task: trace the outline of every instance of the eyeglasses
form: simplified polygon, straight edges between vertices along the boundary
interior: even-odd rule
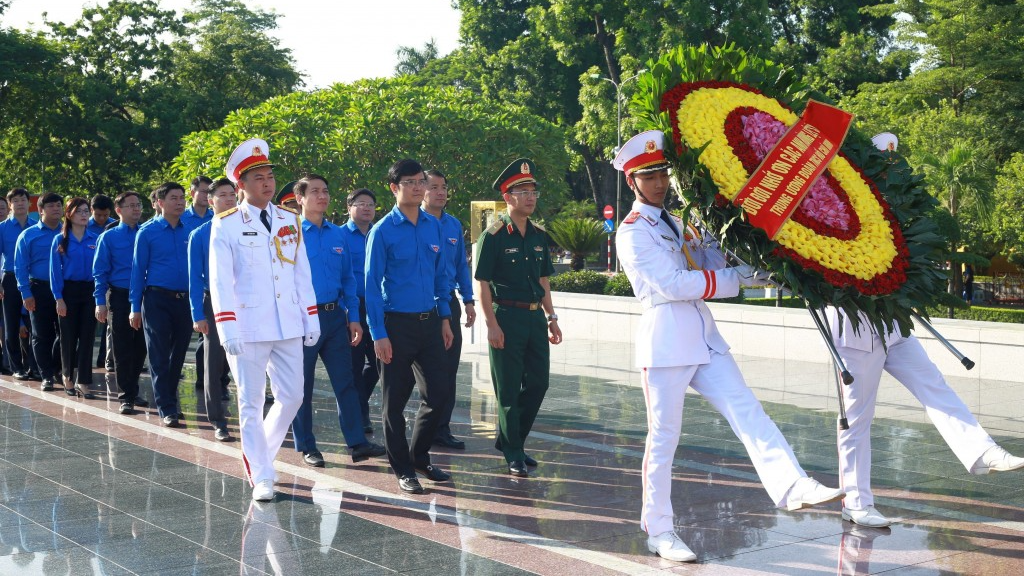
[[[426,185],[428,181],[427,179],[408,179],[399,181],[399,184],[405,186],[419,186],[421,187]]]
[[[440,186],[441,187],[427,189],[430,192],[441,192],[448,193],[448,187],[446,186]]]
[[[348,205],[352,207],[360,209],[367,208],[374,209],[376,204],[368,202],[359,202]]]
[[[139,203],[134,203],[130,204],[124,204],[120,206],[120,208],[125,209],[141,209],[142,205]]]
[[[540,198],[540,192],[538,191],[513,191],[508,193],[523,197],[527,197]]]
[[[78,215],[90,215],[91,211],[86,207],[85,209],[76,209],[73,213],[73,214]]]

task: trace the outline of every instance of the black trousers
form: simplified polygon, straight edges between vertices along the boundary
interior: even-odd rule
[[[366,319],[365,299],[360,297],[360,315],[363,337],[359,345],[350,348],[352,356],[352,367],[354,382],[359,393],[362,418],[362,425],[365,427],[370,425],[369,410],[369,399],[373,392],[379,379],[379,373],[374,349],[374,345]]]
[[[450,325],[454,336],[451,347],[445,351],[445,358],[448,387],[451,392],[449,402],[441,410],[436,436],[442,438],[451,435],[450,422],[456,401],[456,381],[461,355],[463,340],[460,326],[462,315],[461,301],[452,292],[450,301],[451,315]],[[425,383],[425,378],[419,366],[414,364],[413,369],[418,386],[423,387]]]
[[[32,348],[41,376],[44,380],[52,380],[60,367],[59,327],[55,301],[48,281],[31,279],[30,288],[35,300],[35,310],[29,314],[32,326]]]
[[[215,426],[221,425],[226,426],[226,421],[228,414],[224,406],[223,398],[227,383],[228,363],[216,327],[210,294],[206,292],[203,299],[203,308],[208,327],[208,333],[203,340],[203,352],[201,360],[203,365],[204,389],[204,396],[208,421]],[[200,356],[197,351],[197,363]]]
[[[95,342],[96,324],[95,314],[94,283],[90,281],[77,281],[65,280],[63,297],[67,310],[65,317],[59,317],[61,357],[64,377],[79,384],[88,385],[92,384],[92,355]]]
[[[384,439],[390,465],[397,477],[416,475],[414,467],[430,465],[429,449],[435,436],[440,417],[451,396],[446,366],[440,319],[436,312],[431,312],[423,321],[416,315],[385,313],[385,326],[392,348],[392,361],[388,364],[380,364],[383,397]],[[415,384],[418,388],[422,401],[417,412],[410,445],[406,440],[404,411]],[[413,364],[418,365],[424,377],[423,384],[417,384],[413,372]]]
[[[120,391],[117,399],[122,403],[133,403],[139,394],[139,380],[147,354],[144,332],[142,329],[136,330],[131,327],[129,319],[131,309],[128,289],[111,287],[108,296],[108,326],[112,336],[112,345],[115,369],[115,380]]]
[[[31,362],[21,354],[20,328],[22,319],[22,310],[23,302],[20,292],[17,287],[17,281],[13,272],[3,272],[2,282],[4,297],[2,302],[4,327],[4,344],[10,363],[11,372],[27,372]]]

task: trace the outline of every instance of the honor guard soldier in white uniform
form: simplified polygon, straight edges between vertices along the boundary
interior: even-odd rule
[[[726,269],[724,256],[702,234],[665,210],[663,204],[669,190],[668,165],[663,153],[664,134],[659,131],[648,131],[628,140],[614,160],[614,166],[623,172],[636,197],[631,212],[622,222],[616,241],[620,261],[643,307],[636,343],[637,366],[641,368],[649,429],[643,463],[642,528],[648,533],[648,550],[672,561],[694,561],[697,556],[676,536],[671,495],[672,478],[671,469],[680,434],[686,388],[692,387],[725,417],[744,446],[774,504],[794,510],[842,498],[843,491],[826,487],[807,476],[794,457],[793,451],[747,386],[704,300],[737,296],[740,287],[759,283],[762,276],[747,266]]]
[[[1014,457],[998,446],[944,379],[914,335],[904,338],[897,332],[886,334],[884,343],[865,316],[861,314],[856,330],[848,315],[829,306],[826,311],[837,350],[854,379],[853,384],[842,387],[849,426],[848,430],[839,430],[837,435],[840,480],[847,493],[843,502],[842,518],[857,524],[872,527],[886,527],[892,522],[875,509],[870,479],[871,469],[871,443],[870,432],[882,370],[888,372],[907,388],[924,407],[929,418],[960,461],[972,474],[983,475],[995,471],[1006,471],[1024,468],[1024,458]]]
[[[212,306],[218,332],[237,382],[242,451],[246,475],[253,487],[253,499],[259,501],[273,500],[275,475],[273,462],[303,399],[303,345],[312,346],[319,338],[320,328],[308,259],[302,241],[300,218],[296,213],[271,204],[275,189],[273,165],[269,163],[267,142],[253,138],[238,146],[227,161],[226,174],[246,196],[237,208],[218,214],[212,224],[210,258],[210,286]],[[268,373],[276,401],[263,418],[265,384]]]

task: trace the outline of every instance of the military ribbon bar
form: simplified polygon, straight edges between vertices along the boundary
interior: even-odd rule
[[[763,230],[773,239],[798,206],[810,188],[838,152],[849,128],[853,115],[831,106],[810,99],[802,116],[787,132],[765,158],[733,200],[734,205],[741,206],[751,224]]]

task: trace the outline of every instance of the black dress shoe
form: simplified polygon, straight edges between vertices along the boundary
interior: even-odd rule
[[[309,452],[303,452],[303,462],[309,466],[320,468],[325,467],[325,461],[322,455],[319,451],[313,451]]]
[[[368,424],[364,425],[363,429],[365,434],[373,434],[374,430],[372,426]]]
[[[456,438],[453,435],[449,434],[442,437],[438,437],[433,440],[433,444],[436,445],[453,449],[464,450],[465,448],[465,442]]]
[[[179,420],[174,416],[166,416],[162,418],[162,423],[164,427],[175,428],[179,426]]]
[[[123,415],[130,415],[134,414],[134,410],[131,403],[126,402],[121,404],[119,409],[119,413]]]
[[[226,426],[220,426],[215,429],[214,436],[216,440],[223,442],[227,442],[232,440],[230,433]]]
[[[26,372],[16,372],[12,376],[17,380],[22,381],[29,380],[31,375]]]
[[[434,482],[446,482],[451,480],[451,474],[444,471],[432,465],[416,465],[414,469],[423,474],[429,479]]]
[[[367,460],[372,457],[380,457],[386,455],[386,449],[381,445],[371,442],[366,442],[350,449],[350,454],[353,462],[356,463]]]
[[[536,467],[538,466],[538,462],[533,458],[529,456],[524,454],[524,458],[523,462],[528,466],[532,467]]]
[[[42,379],[41,375],[37,372],[33,371],[29,371],[28,376],[28,380],[33,380],[37,381],[42,380]]]
[[[137,398],[133,400],[133,403],[136,407],[145,408],[149,406],[149,404],[147,400],[141,398]]]
[[[53,381],[50,379],[44,379],[39,388],[43,391],[53,391],[54,389]]]
[[[508,463],[508,470],[510,475],[524,478],[530,476],[525,461],[513,461]]]
[[[399,488],[405,492],[415,494],[422,494],[424,490],[419,482],[415,477],[408,476],[404,476],[398,479]]]

